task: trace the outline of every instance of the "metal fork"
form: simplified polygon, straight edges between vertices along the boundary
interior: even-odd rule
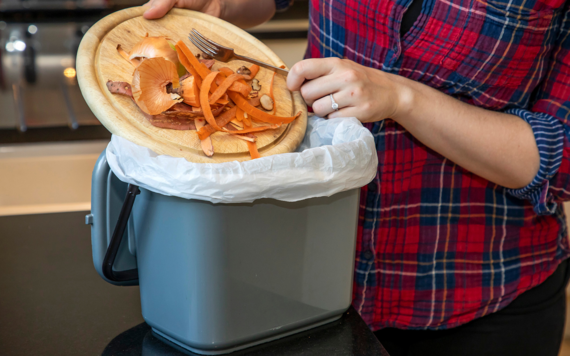
[[[228,62],[231,58],[235,58],[250,62],[284,75],[287,77],[288,71],[248,57],[236,54],[232,48],[228,48],[206,38],[195,29],[192,29],[192,31],[189,35],[189,39],[199,50],[217,60],[224,62]]]

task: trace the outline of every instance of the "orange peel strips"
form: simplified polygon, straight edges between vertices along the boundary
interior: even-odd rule
[[[253,138],[245,135],[233,135],[233,137],[249,142],[254,142],[257,140]]]
[[[236,118],[238,121],[243,122],[244,120],[244,113],[242,109],[240,108],[238,108],[236,112]]]
[[[249,115],[259,121],[265,122],[273,124],[287,124],[293,121],[301,115],[301,110],[295,116],[287,117],[279,117],[260,110],[251,105],[244,97],[239,94],[232,92],[227,93],[237,106]]]
[[[257,144],[254,142],[246,141],[250,155],[252,159],[260,158],[261,157],[259,153],[257,148]]]
[[[197,72],[202,79],[204,80],[211,71],[204,65],[203,66],[190,50],[183,41],[178,41],[175,46],[178,53],[182,52],[185,56],[190,64]],[[184,67],[188,70],[188,68]]]
[[[216,104],[225,105],[229,104],[229,100],[225,98],[220,98],[222,99],[218,99],[215,103]]]
[[[229,122],[235,118],[236,114],[237,107],[234,107],[229,110],[223,113],[216,118],[216,122],[218,126],[222,127],[229,123]],[[207,125],[197,131],[200,141],[208,137],[216,131],[212,125]]]
[[[260,66],[255,64],[253,64],[249,69],[251,73],[249,75],[245,75],[244,78],[246,80],[251,80],[255,78],[260,69]]]
[[[199,77],[203,80],[212,72],[208,67],[199,61],[193,54],[190,50],[182,41],[178,41],[175,47],[177,51],[183,53],[187,60],[187,64],[191,67],[197,72]],[[216,82],[212,82],[209,90],[213,93],[217,88]],[[202,85],[199,86],[202,88]]]
[[[244,96],[248,96],[251,91],[251,87],[243,82],[243,79],[239,79],[239,80],[234,82],[227,90],[232,91],[240,94]]]
[[[177,51],[178,57],[181,63],[187,71],[191,74],[194,79],[193,82],[195,98],[200,98],[200,88],[202,83],[202,79],[196,70],[192,65],[188,59],[188,58],[179,45],[177,44],[175,47]],[[196,100],[196,105],[194,106],[200,107],[200,103],[199,100]]]
[[[248,96],[251,91],[251,87],[246,84],[244,80],[245,76],[241,75],[243,77],[235,81],[229,86],[228,90],[240,93],[244,96]],[[216,81],[218,85],[222,84],[223,78],[224,76],[229,77],[235,74],[231,68],[223,67],[219,69],[221,74]]]
[[[273,90],[274,84],[274,80],[276,73],[277,72],[273,72],[272,78],[270,84],[269,96],[271,99],[273,103],[273,108],[270,113],[274,115],[276,111],[277,104],[275,100]]]
[[[216,131],[224,131],[233,134],[244,134],[278,128],[282,125],[290,123],[301,115],[301,110],[293,117],[279,117],[274,115],[275,109],[270,113],[258,109],[245,99],[251,90],[250,86],[244,81],[248,76],[237,75],[229,68],[220,68],[220,72],[213,72],[200,62],[182,41],[178,41],[175,47],[177,51],[180,61],[191,74],[196,77],[195,83],[200,77],[203,81],[199,87],[200,104],[205,118],[209,125],[199,128],[198,133],[199,137],[203,141]],[[246,124],[250,123],[249,116],[259,121],[273,124],[269,126],[247,127],[242,130],[232,131],[221,128],[234,118],[238,109],[241,113],[237,118]],[[222,114],[217,120],[213,115],[210,106],[221,98],[225,92],[237,106]],[[251,158],[259,158],[260,156],[255,143],[248,142]],[[259,71],[259,66],[253,65],[250,69],[251,73],[248,78],[253,79]],[[273,100],[273,77],[271,81],[270,96]],[[208,97],[211,91],[213,96]]]
[[[260,106],[260,98],[258,95],[257,97],[249,99],[248,102],[251,105],[255,107],[258,106]]]
[[[248,118],[247,114],[243,113],[243,120],[242,120],[244,124],[245,127],[252,127],[252,123],[250,119]]]
[[[203,113],[206,120],[212,127],[218,131],[222,130],[217,124],[214,116],[213,116],[209,102],[208,94],[213,83],[215,79],[219,72],[211,72],[204,78],[200,92],[200,102]]]
[[[256,64],[254,64],[248,69],[252,72],[251,73],[250,75],[251,79],[255,78],[255,77],[259,71],[260,70],[260,66]]]
[[[201,139],[201,147],[203,151],[206,156],[211,157],[213,156],[214,152],[213,146],[211,140],[208,135],[208,137]],[[204,120],[196,119],[195,122],[196,128],[199,129],[203,128],[205,124]]]
[[[247,117],[247,116],[241,108],[238,108],[236,114],[236,119],[241,122],[246,127],[252,127],[252,123],[251,122]]]
[[[276,129],[280,127],[282,125],[277,124],[276,125],[266,126],[262,126],[246,128],[242,130],[230,131],[226,129],[223,131],[230,132],[233,134],[243,134],[255,132],[259,132],[271,129]]]
[[[234,72],[234,71],[227,67],[222,67],[219,69],[220,73],[221,73],[227,76],[229,76],[235,73]]]
[[[223,96],[230,87],[235,82],[240,79],[243,79],[243,76],[238,74],[232,74],[225,79],[223,81],[213,93],[210,98],[209,100],[209,104],[212,105],[219,99]]]

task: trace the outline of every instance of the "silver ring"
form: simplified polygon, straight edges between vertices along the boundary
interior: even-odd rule
[[[335,101],[333,97],[333,95],[331,92],[330,97],[332,104],[332,108],[334,111],[338,111],[339,107],[337,103]]]

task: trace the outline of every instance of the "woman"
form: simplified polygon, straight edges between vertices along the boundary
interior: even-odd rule
[[[357,117],[375,136],[379,162],[377,177],[362,189],[354,285],[353,304],[392,355],[558,355],[564,327],[568,247],[562,201],[570,199],[570,0],[311,0],[308,57],[293,67],[286,81],[290,90],[298,90],[317,115],[324,117]],[[288,0],[150,0],[145,18],[161,18],[173,5],[202,11],[244,27],[260,24],[288,5]]]

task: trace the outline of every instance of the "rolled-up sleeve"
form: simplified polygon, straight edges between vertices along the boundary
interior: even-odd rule
[[[530,184],[520,189],[509,189],[508,193],[516,197],[529,200],[533,205],[536,213],[542,215],[554,213],[559,202],[570,200],[570,12],[568,8],[570,1],[567,1],[566,9],[556,43],[556,47],[552,51],[552,59],[549,72],[540,87],[533,105],[529,110],[521,109],[510,109],[505,112],[519,116],[531,126],[535,137],[540,157],[540,167],[538,173]]]

